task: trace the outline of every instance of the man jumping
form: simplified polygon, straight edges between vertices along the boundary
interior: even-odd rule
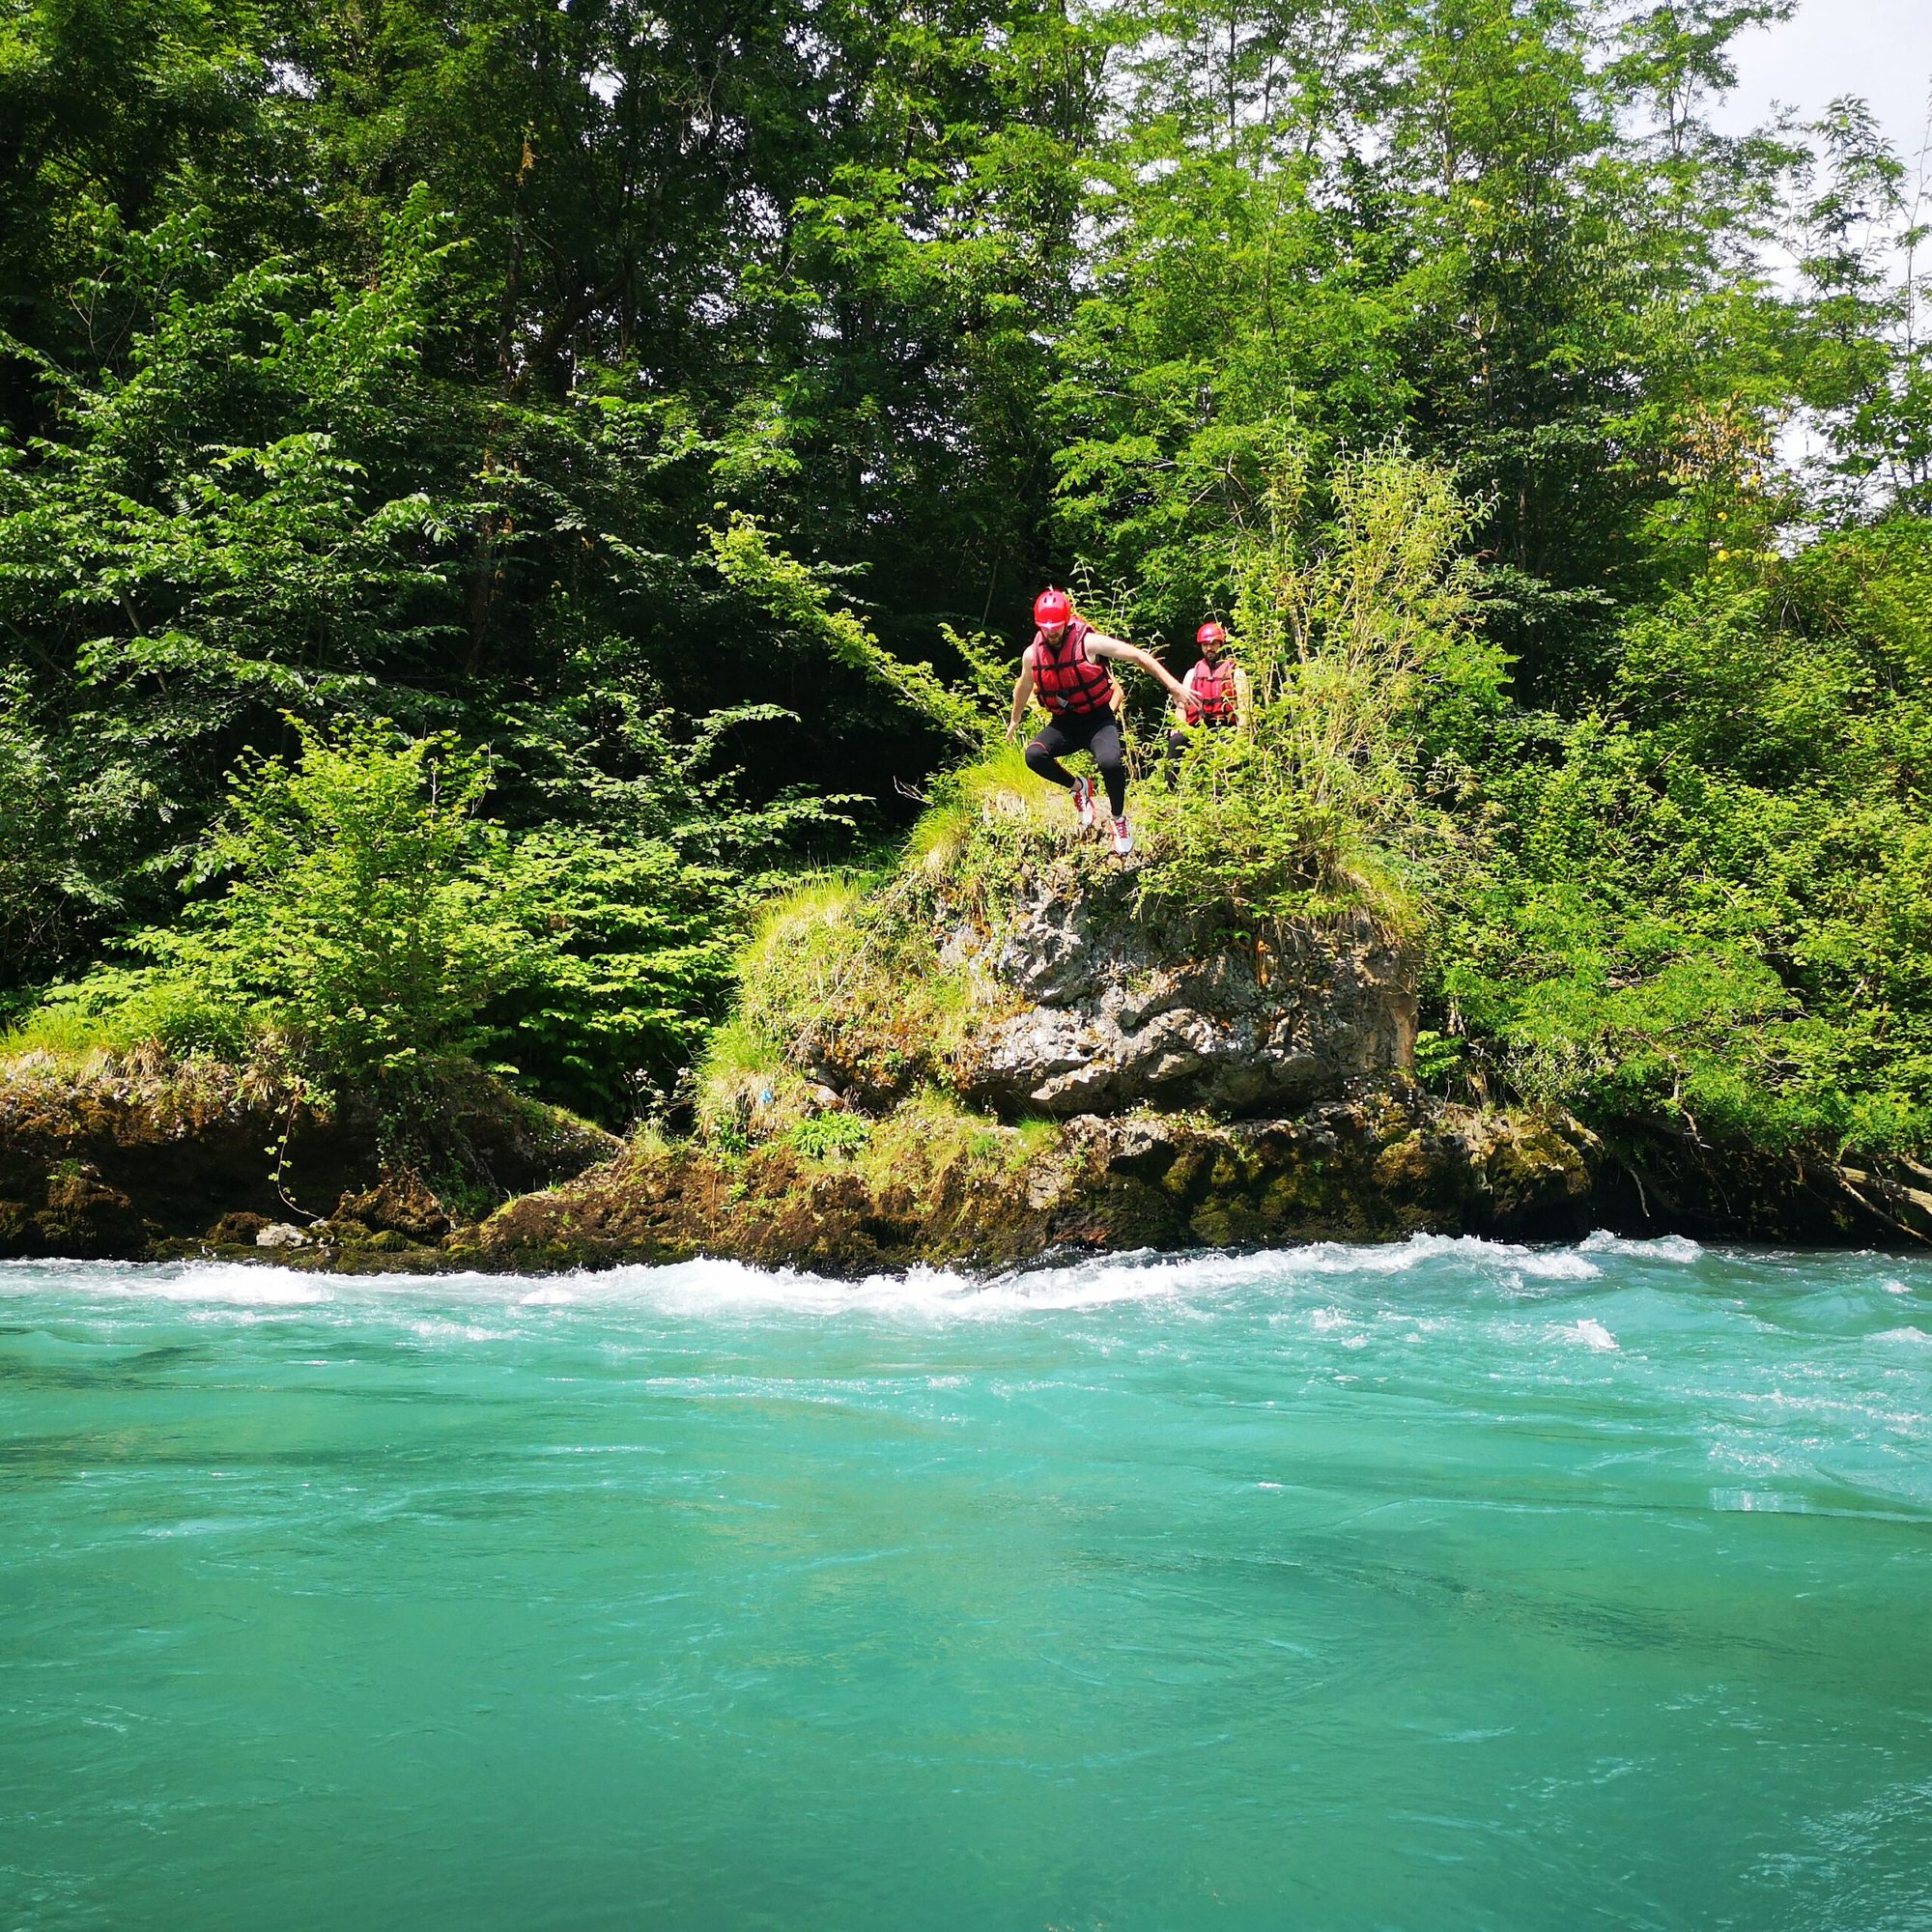
[[[1037,694],[1051,719],[1026,746],[1026,763],[1038,777],[1072,792],[1076,814],[1083,830],[1094,821],[1093,781],[1071,776],[1059,760],[1073,751],[1089,751],[1099,770],[1113,822],[1113,852],[1120,858],[1131,853],[1134,841],[1125,811],[1126,776],[1122,740],[1115,708],[1121,694],[1103,660],[1133,664],[1157,679],[1179,704],[1188,701],[1184,688],[1145,650],[1105,635],[1075,614],[1067,593],[1049,587],[1035,601],[1037,634],[1024,654],[1007,736],[1017,737],[1031,700]]]

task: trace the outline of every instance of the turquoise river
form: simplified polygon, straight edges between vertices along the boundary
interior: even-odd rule
[[[0,1265],[0,1928],[828,1928],[830,1932],[1122,1928],[1932,1928],[1932,1262],[1869,1254],[1805,1255],[1598,1237],[1562,1249],[1451,1241],[1081,1262],[981,1283],[936,1274],[854,1287],[714,1264],[574,1277],[331,1280],[264,1266]]]

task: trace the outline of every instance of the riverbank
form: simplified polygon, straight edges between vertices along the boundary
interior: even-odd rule
[[[742,956],[738,1004],[693,1076],[688,1138],[645,1127],[624,1142],[457,1059],[423,1063],[406,1089],[316,1088],[287,1068],[160,1053],[25,1054],[0,1065],[0,1256],[151,1260],[215,1254],[342,1271],[554,1270],[721,1258],[851,1277],[926,1265],[1010,1268],[1057,1252],[1243,1248],[1320,1239],[1376,1242],[1420,1234],[1565,1240],[1597,1230],[1812,1244],[1912,1245],[1932,1239],[1932,1172],[1704,1139],[1691,1127],[1586,1122],[1560,1107],[1454,1100],[1417,1082],[1418,949],[1395,917],[1355,901],[1316,916],[1236,919],[1229,904],[1176,897],[1171,867],[1099,865],[1048,806],[996,789],[913,848],[884,881],[814,880],[773,904]]]
[[[439,1153],[411,1165],[368,1101],[325,1102],[270,1072],[196,1060],[110,1059],[65,1065],[41,1057],[0,1070],[0,1258],[271,1260],[330,1272],[550,1271],[720,1258],[852,1278],[931,1264],[1009,1269],[1055,1253],[1245,1248],[1321,1239],[1378,1243],[1416,1234],[1559,1240],[1596,1230],[1824,1244],[1912,1245],[1914,1204],[1890,1193],[1891,1214],[1866,1208],[1837,1175],[1769,1159],[1728,1170],[1635,1168],[1577,1120],[1549,1110],[1465,1107],[1428,1095],[1407,1079],[1369,1080],[1295,1113],[1236,1122],[1145,1108],[1123,1116],[1008,1121],[925,1091],[873,1116],[846,1110],[813,1115],[756,1143],[640,1133],[623,1143],[469,1068],[439,1076]]]
[[[151,1260],[196,1252],[346,1258],[347,1250],[425,1252],[505,1199],[577,1176],[619,1150],[618,1139],[559,1110],[521,1096],[488,1073],[459,1061],[426,1070],[408,1120],[387,1111],[370,1094],[329,1094],[277,1065],[236,1065],[209,1056],[175,1058],[152,1047],[128,1054],[28,1053],[0,1065],[0,1259]]]

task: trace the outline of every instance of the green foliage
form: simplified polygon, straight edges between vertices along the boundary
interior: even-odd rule
[[[928,805],[910,832],[904,847],[904,865],[915,874],[966,889],[991,900],[1015,879],[1027,859],[1042,854],[1075,827],[1072,808],[1065,793],[1044,787],[1027,766],[1021,747],[1004,743],[980,758],[944,772],[930,784]]]
[[[188,923],[149,942],[174,973],[291,1033],[318,1067],[349,1077],[381,1078],[418,1056],[478,1045],[477,1018],[490,999],[527,972],[523,928],[501,892],[499,855],[476,812],[489,781],[485,762],[441,735],[409,742],[374,725],[349,725],[329,737],[304,730],[296,759],[257,758],[242,765],[230,788],[230,814],[201,854],[200,875],[227,881],[219,895],[191,908]]]
[[[797,1151],[811,1159],[824,1160],[854,1155],[867,1146],[872,1134],[871,1123],[863,1117],[845,1112],[829,1112],[811,1116],[790,1129],[786,1138]]]
[[[0,954],[20,977],[47,978],[82,956],[119,909],[119,896],[98,864],[90,865],[90,842],[112,846],[101,835],[115,818],[113,784],[84,770],[72,748],[38,727],[21,678],[0,673],[0,824],[7,832],[0,843]],[[12,976],[0,972],[0,993]]]
[[[1552,762],[1520,765],[1498,784],[1500,845],[1490,881],[1447,917],[1438,954],[1445,1009],[1514,1087],[1569,1103],[1599,1122],[1765,1146],[1908,1151],[1932,1144],[1932,850],[1923,790],[1901,770],[1883,790],[1830,737],[1776,789],[1684,759],[1669,729],[1586,724],[1559,733]],[[1740,759],[1753,775],[1762,761],[1748,744]]]
[[[61,440],[44,441],[0,501],[0,619],[36,634],[69,675],[43,702],[94,748],[97,772],[129,816],[123,838],[157,845],[185,788],[213,791],[240,743],[274,732],[285,709],[312,718],[372,714],[378,670],[420,660],[438,633],[422,621],[447,582],[435,554],[459,510],[417,488],[386,486],[379,454],[423,407],[420,354],[448,245],[419,198],[392,217],[373,286],[352,288],[277,258],[254,264],[206,290],[210,234],[202,214],[184,212],[138,240],[106,231],[102,267],[84,298],[106,302],[151,283],[178,291],[130,346],[129,367],[64,398]]]
[[[851,877],[835,876],[800,884],[764,913],[741,962],[742,992],[738,1010],[763,1037],[782,1044],[821,1010],[838,1001],[867,967],[867,932],[861,884]]]
[[[154,1038],[169,1048],[239,1053],[263,1035],[286,1038],[299,1062],[327,1078],[400,1092],[417,1064],[454,1053],[494,1060],[509,1054],[544,1093],[617,1121],[666,1095],[728,995],[738,925],[738,886],[724,868],[689,862],[664,840],[624,845],[550,831],[514,838],[479,815],[489,778],[486,760],[442,735],[412,740],[377,724],[349,724],[328,735],[302,728],[296,757],[248,760],[232,782],[230,810],[198,855],[196,877],[220,889],[191,904],[181,924],[141,934],[134,944],[161,963],[143,972],[102,968],[53,997],[14,1037],[31,1045],[82,1022],[104,1044]]]
[[[964,1160],[1015,1181],[1057,1143],[1061,1130],[1059,1123],[1037,1118],[1008,1126],[992,1115],[973,1109],[941,1088],[917,1087],[881,1118],[864,1122],[866,1136],[848,1154],[868,1186],[881,1195],[894,1188],[923,1190],[954,1161]],[[850,1120],[854,1117],[834,1115],[822,1120]]]
[[[511,840],[496,859],[493,876],[525,952],[522,973],[505,978],[483,1009],[477,1051],[506,1056],[549,1095],[601,1119],[618,1122],[664,1106],[731,993],[741,923],[736,874],[723,867],[691,863],[668,840],[620,844],[556,829]]]
[[[268,1044],[247,1014],[192,980],[175,978],[152,968],[99,968],[78,984],[58,988],[20,1024],[0,1035],[0,1060],[37,1051],[67,1059],[100,1053],[123,1056],[153,1045],[175,1060],[200,1054],[234,1062],[264,1051]]]
[[[766,913],[741,960],[738,1015],[792,1067],[819,1067],[867,1105],[880,1105],[921,1084],[944,1085],[950,1055],[962,1039],[974,1000],[963,971],[944,966],[936,954],[919,873],[901,872],[881,881],[867,894],[851,878],[812,881],[787,895]]]
[[[1476,570],[1460,549],[1480,515],[1437,467],[1394,447],[1340,464],[1329,481],[1333,515],[1319,523],[1311,516],[1304,462],[1285,457],[1268,484],[1264,517],[1234,546],[1236,654],[1252,685],[1252,723],[1237,732],[1196,732],[1179,763],[1173,791],[1144,804],[1152,897],[1205,908],[1225,907],[1237,923],[1365,904],[1397,926],[1413,923],[1399,877],[1405,864],[1434,857],[1448,836],[1417,792],[1417,769],[1430,740],[1463,738],[1499,706],[1507,660],[1476,631]]]
[[[1418,1032],[1414,1048],[1414,1074],[1419,1084],[1435,1091],[1447,1091],[1459,1083],[1465,1068],[1465,1055],[1459,1041],[1433,1029],[1423,1029]]]
[[[949,688],[926,663],[905,664],[884,649],[864,623],[850,611],[833,607],[829,590],[796,558],[773,548],[769,535],[741,514],[712,538],[718,568],[725,580],[780,624],[813,640],[833,659],[891,689],[914,710],[962,744],[978,745],[987,734],[983,691],[979,699]]]
[[[1252,733],[1207,736],[1135,800],[1151,898],[1253,918],[1371,910],[1430,941],[1442,1082],[1511,1083],[1660,1131],[1906,1147],[1925,1131],[1927,786],[1932,783],[1932,382],[1907,172],[1856,100],[1806,129],[1719,135],[1733,44],[1783,0],[1634,10],[1604,0],[1068,9],[1035,0],[903,14],[853,6],[744,12],[721,48],[710,13],[491,0],[293,9],[204,0],[15,6],[0,34],[0,1012],[44,1001],[29,1037],[236,1050],[280,1039],[344,1077],[401,1078],[418,1056],[469,1052],[610,1121],[662,1104],[699,1058],[698,1111],[737,1120],[756,1058],[822,1024],[881,1091],[939,1076],[916,1039],[955,1033],[964,995],[919,939],[938,881],[992,908],[1023,865],[1066,836],[1066,809],[990,740],[1040,580],[1103,586],[1109,626],[1156,645],[1228,612],[1258,694]],[[703,1052],[766,868],[791,878],[905,827],[910,791],[927,804],[877,908],[779,912],[744,963],[746,1036]],[[1791,471],[1776,432],[1802,410],[1822,455]],[[755,1139],[808,1108],[781,1079]]]
[[[754,1140],[768,1139],[808,1117],[817,1104],[798,1071],[787,1064],[781,1048],[748,1020],[733,1015],[711,1031],[696,1061],[693,1078],[693,1111],[697,1130],[712,1143],[732,1151],[741,1151]]]

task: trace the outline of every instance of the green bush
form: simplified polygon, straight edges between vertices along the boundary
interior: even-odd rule
[[[1554,762],[1525,762],[1495,781],[1498,832],[1490,867],[1463,901],[1441,909],[1435,950],[1437,1000],[1477,1059],[1518,1090],[1572,1105],[1599,1124],[1636,1132],[1651,1124],[1702,1141],[1907,1152],[1932,1146],[1932,831],[1922,806],[1834,782],[1821,770],[1772,790],[1684,759],[1670,734],[1585,722],[1563,732]]]
[[[441,734],[409,741],[376,725],[350,724],[329,737],[303,727],[298,757],[248,759],[230,785],[231,815],[206,852],[201,871],[229,880],[219,897],[194,908],[185,926],[152,943],[177,969],[276,1017],[325,1069],[355,1075],[378,1074],[418,1055],[476,1045],[476,1018],[491,996],[529,970],[521,928],[500,889],[502,846],[476,815],[489,780],[486,761]]]
[[[827,1112],[814,1115],[792,1127],[786,1137],[795,1150],[810,1158],[821,1160],[855,1155],[868,1144],[872,1130],[870,1122],[864,1118],[847,1112]]]
[[[19,1024],[0,1036],[0,1058],[39,1051],[68,1058],[98,1052],[123,1054],[152,1043],[176,1060],[199,1054],[234,1061],[245,1057],[261,1046],[261,1033],[246,1013],[194,983],[150,969],[101,968],[78,984],[57,987]]]
[[[144,970],[103,969],[56,993],[14,1034],[16,1042],[128,1044],[150,1038],[169,1049],[241,1053],[269,1033],[283,1038],[301,1065],[329,1081],[394,1086],[419,1062],[456,1053],[508,1065],[554,1099],[617,1121],[672,1087],[730,993],[742,890],[725,868],[687,862],[667,839],[640,839],[624,846],[560,828],[517,838],[480,816],[489,766],[443,734],[412,739],[379,724],[348,724],[329,736],[301,726],[295,757],[247,759],[231,783],[230,812],[200,852],[195,876],[213,891],[191,905],[179,926],[138,934],[131,944],[157,963]]]
[[[725,867],[689,862],[668,839],[639,839],[619,846],[584,831],[558,828],[509,840],[492,858],[503,914],[515,923],[525,954],[521,971],[501,982],[478,1013],[475,1050],[511,1062],[548,1095],[614,1123],[666,1106],[733,992],[745,894],[737,875]]]
[[[1306,461],[1292,446],[1276,460],[1257,520],[1231,540],[1236,657],[1252,685],[1251,725],[1239,732],[1196,732],[1163,782],[1140,786],[1135,805],[1148,901],[1226,913],[1241,928],[1260,919],[1325,917],[1367,909],[1396,930],[1413,930],[1419,920],[1408,879],[1438,869],[1453,837],[1440,810],[1427,804],[1418,783],[1432,735],[1469,731],[1498,707],[1508,661],[1478,630],[1477,575],[1465,548],[1484,508],[1459,495],[1449,472],[1396,446],[1342,462],[1326,481],[1331,514],[1317,516]]]

